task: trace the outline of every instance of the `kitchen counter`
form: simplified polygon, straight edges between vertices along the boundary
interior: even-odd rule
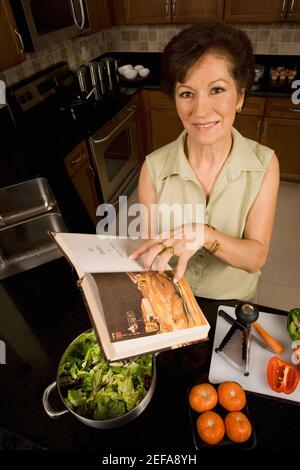
[[[295,68],[299,71],[295,79],[299,79],[300,73],[300,60],[299,56],[285,55],[287,56],[277,55],[255,55],[255,63],[265,67],[264,75],[254,87],[249,92],[249,96],[274,97],[288,97],[295,91],[291,87],[292,82],[287,80],[283,81],[271,81],[269,78],[269,71],[271,67],[276,67],[283,66],[289,68]],[[133,81],[125,80],[121,80],[121,84],[125,87],[129,87],[133,86],[138,88],[159,89],[160,79],[160,66],[162,54],[158,52],[109,52],[95,59],[96,61],[105,56],[112,56],[118,60],[120,65],[130,64],[135,65],[141,64],[150,69],[151,73],[148,79],[137,83]]]
[[[62,354],[73,339],[91,326],[80,293],[76,287],[76,277],[71,267],[63,257],[52,262],[2,281],[0,285],[1,318],[0,327],[0,338],[6,343],[6,364],[0,364],[1,383],[0,392],[0,448],[11,448],[95,450],[101,455],[124,450],[129,454],[129,448],[146,453],[165,453],[172,450],[178,453],[194,452],[193,442],[187,408],[187,389],[196,382],[207,381],[217,308],[220,303],[234,305],[236,301],[222,302],[199,299],[200,304],[211,326],[209,341],[160,354],[157,361],[158,373],[156,389],[152,400],[144,412],[132,422],[123,427],[107,430],[89,428],[67,413],[56,420],[50,419],[42,407],[42,394],[47,385],[55,380],[58,364]],[[257,437],[257,449],[299,449],[299,435],[300,407],[279,400],[269,399],[251,393],[247,394],[249,410]],[[53,396],[53,407],[58,409],[62,406],[59,397]],[[264,311],[275,311],[264,307]]]

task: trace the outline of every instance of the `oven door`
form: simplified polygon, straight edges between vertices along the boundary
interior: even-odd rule
[[[136,110],[134,106],[129,106],[123,110],[90,138],[90,144],[94,165],[97,171],[103,197],[105,203],[114,203],[120,194],[124,194],[124,188],[130,186],[130,182],[134,180],[139,170],[139,162],[138,147],[136,125]]]
[[[83,31],[88,30],[89,26],[86,4],[85,0],[18,0],[19,5],[13,0],[13,8],[22,10],[23,17],[27,24],[28,31],[35,49],[39,49],[50,46],[54,43],[68,39],[80,34]]]

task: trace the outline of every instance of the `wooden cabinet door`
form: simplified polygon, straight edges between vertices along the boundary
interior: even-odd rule
[[[171,23],[171,0],[123,0],[124,12],[124,16],[125,24],[138,24],[161,23]],[[115,3],[115,9],[117,6],[115,1]]]
[[[265,107],[265,98],[261,97],[251,96],[247,96],[249,97],[246,97],[243,105],[241,113],[242,115],[263,116]]]
[[[95,183],[95,175],[90,163],[87,146],[84,141],[79,144],[65,157],[64,161],[67,172],[81,199],[92,221],[96,224],[99,220],[96,216],[96,210],[99,203]]]
[[[223,8],[224,0],[172,0],[171,4],[172,14],[172,23],[190,23],[197,22],[201,20],[223,18]]]
[[[263,118],[264,111],[265,107],[265,98],[261,97],[250,96],[246,98],[241,112],[236,114],[236,117],[233,125],[244,137],[258,141],[259,141],[260,137]]]
[[[26,57],[23,48],[22,40],[17,30],[15,20],[11,8],[9,4],[9,0],[0,0],[0,70],[6,69],[25,61]]]
[[[183,130],[183,126],[178,116],[174,102],[170,97],[159,91],[150,91],[148,95],[148,103],[150,118],[150,129],[152,141],[152,151],[175,140]]]
[[[110,26],[111,24],[111,20],[109,6],[106,0],[87,0],[87,7],[91,28],[88,34],[92,34],[97,32]]]
[[[150,112],[151,127],[152,133],[152,142],[153,150],[157,149],[175,140],[183,130],[183,126],[177,114],[176,110],[166,109],[151,109]]]
[[[278,157],[280,165],[281,178],[286,181],[300,182],[300,120],[293,119],[271,118],[265,118],[263,124],[261,139],[261,143],[275,150],[275,152]]]
[[[263,117],[256,116],[237,114],[233,125],[244,137],[258,141],[259,141],[260,137],[262,121]]]
[[[293,104],[290,98],[268,98],[267,101],[265,114],[267,117],[271,117],[291,119],[300,119],[300,104]]]
[[[279,22],[285,20],[288,4],[288,0],[225,0],[225,4],[224,17],[225,21],[236,22]]]

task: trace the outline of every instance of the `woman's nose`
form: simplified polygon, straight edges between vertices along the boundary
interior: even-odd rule
[[[194,102],[193,114],[198,117],[203,117],[209,114],[210,109],[209,98],[207,95],[203,94],[197,96]]]

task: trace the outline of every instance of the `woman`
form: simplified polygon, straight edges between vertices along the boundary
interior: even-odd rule
[[[145,268],[150,269],[154,260],[158,262],[158,269],[162,272],[174,254],[177,262],[175,282],[185,275],[192,287],[194,294],[205,298],[250,300],[254,296],[261,269],[267,258],[275,212],[279,180],[279,164],[274,151],[242,136],[232,127],[236,114],[242,107],[245,95],[253,83],[254,67],[252,46],[246,34],[224,23],[217,23],[193,25],[183,30],[168,43],[164,51],[162,61],[162,88],[174,98],[178,114],[185,129],[177,140],[155,151],[147,157],[142,168],[139,181],[139,201],[149,209],[154,204],[204,204],[204,216],[203,237],[197,236],[191,248],[187,234],[200,225],[188,224],[183,237],[178,236],[178,226],[171,234],[149,239],[131,257],[136,258],[145,253]]]

